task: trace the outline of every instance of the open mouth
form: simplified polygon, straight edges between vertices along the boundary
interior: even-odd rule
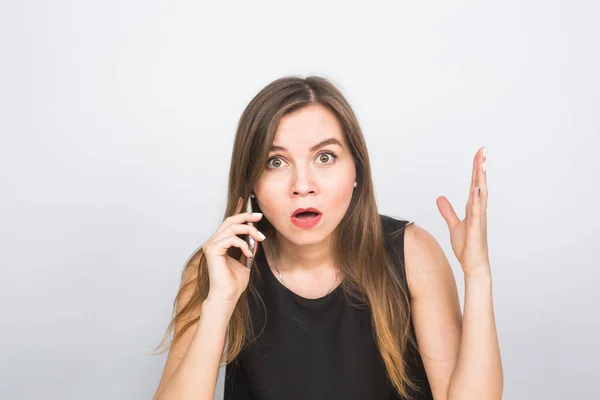
[[[302,219],[311,219],[315,218],[320,215],[320,213],[309,211],[303,211],[305,212],[301,212],[294,215],[295,218]]]
[[[322,213],[315,208],[311,207],[305,209],[301,208],[297,209],[291,216],[291,222],[299,228],[308,229],[312,228],[319,224],[322,218]]]
[[[291,217],[291,218],[303,220],[308,220],[316,218],[322,215],[322,213],[317,209],[313,207],[310,207],[306,208],[299,208],[294,211]]]

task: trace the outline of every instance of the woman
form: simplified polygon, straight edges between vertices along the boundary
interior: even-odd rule
[[[463,320],[453,273],[439,243],[426,231],[413,223],[378,214],[367,148],[356,117],[341,92],[324,77],[284,77],[269,84],[251,101],[240,118],[231,159],[228,202],[223,223],[186,263],[175,305],[175,315],[164,338],[174,327],[174,336],[155,399],[213,399],[220,363],[227,362],[224,399],[501,399],[503,383],[502,370],[492,304],[491,279],[486,233],[486,208],[485,147],[475,154],[466,218],[461,221],[446,198],[440,196],[437,205],[449,228],[453,250],[464,270],[466,293]],[[257,214],[242,212],[249,196]],[[258,243],[253,254],[243,236],[252,237]]]

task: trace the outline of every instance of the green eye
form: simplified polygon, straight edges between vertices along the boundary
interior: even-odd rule
[[[274,161],[279,163],[280,165],[281,163],[281,159],[278,158],[280,157],[273,157],[267,161],[267,167],[271,169],[276,169],[280,167],[278,166],[271,166],[271,161]]]
[[[329,164],[333,162],[337,157],[334,153],[330,152],[322,152],[324,153],[320,153],[319,158],[322,162],[324,158],[326,161],[329,157],[331,160],[331,162],[324,162],[324,164]]]

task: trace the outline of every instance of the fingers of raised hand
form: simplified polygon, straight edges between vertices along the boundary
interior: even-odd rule
[[[479,168],[480,171],[479,186],[481,188],[481,192],[480,196],[481,198],[481,204],[482,212],[485,216],[487,208],[488,193],[487,178],[487,166],[486,162],[487,158],[486,153],[486,149],[484,146],[482,153],[482,161]]]
[[[479,228],[481,225],[481,198],[479,193],[478,195],[479,188],[474,186],[471,190],[470,196],[471,198],[470,209],[468,213],[468,226],[471,228]]]
[[[467,218],[470,218],[469,226],[478,227],[482,227],[482,219],[485,219],[487,203],[487,195],[486,164],[485,147],[477,151],[474,161],[473,171],[469,199],[466,209]]]

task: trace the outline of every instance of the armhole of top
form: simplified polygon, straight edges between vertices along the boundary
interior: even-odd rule
[[[406,219],[402,219],[390,216],[382,215],[382,222],[385,238],[387,251],[391,258],[391,261],[398,267],[398,271],[403,284],[410,298],[410,292],[407,281],[405,259],[405,232],[406,228],[415,223]]]
[[[412,303],[410,290],[407,279],[405,257],[405,229],[416,222],[387,216],[382,216],[383,227],[384,231],[386,246],[387,250],[392,262],[396,265],[400,278],[402,284],[408,297],[409,307],[412,307]],[[411,317],[410,326],[410,333],[412,346],[416,346],[416,334],[413,322]],[[418,351],[416,347],[414,349]]]

